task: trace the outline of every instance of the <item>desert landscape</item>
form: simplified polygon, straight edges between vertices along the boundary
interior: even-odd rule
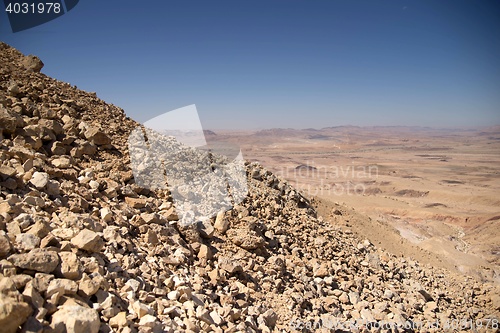
[[[443,133],[427,129],[341,127],[321,130],[269,130],[253,133],[221,133],[205,131],[210,150],[187,147],[171,137],[150,133],[137,145],[131,144],[131,134],[142,126],[127,116],[124,110],[70,84],[53,79],[40,72],[44,65],[38,57],[24,54],[6,44],[0,42],[0,332],[72,333],[283,332],[498,332],[500,313],[499,287],[496,280],[498,204],[498,130]],[[217,203],[230,200],[231,205],[216,214],[186,222],[186,206],[181,210],[169,186],[147,187],[136,175],[161,179],[166,174],[156,166],[185,173],[188,166],[204,165],[217,184],[202,185],[194,174],[177,194],[187,199],[190,212],[210,211],[212,199]],[[243,180],[237,184],[221,176],[231,171],[225,168],[239,151],[240,145],[247,161],[242,160]],[[145,147],[161,142],[164,151],[174,151],[172,160],[160,160]],[[245,196],[236,203],[234,192],[238,186],[246,187]],[[205,189],[212,186],[229,190],[225,197]],[[132,168],[132,156],[141,163]]]
[[[0,31],[0,333],[500,333],[500,4],[499,0],[459,1],[448,0],[324,1],[91,1],[65,0],[53,2],[4,0]]]
[[[334,221],[342,221],[338,215],[355,214],[345,226],[385,248],[467,274],[479,275],[484,280],[500,282],[500,265],[500,208],[500,127],[476,129],[438,129],[418,127],[369,127],[342,126],[319,129],[275,129],[252,132],[217,132],[218,136],[208,135],[213,141],[221,140],[239,144],[246,158],[257,161],[287,180],[308,197],[316,197],[323,212]],[[426,251],[416,251],[415,246]]]

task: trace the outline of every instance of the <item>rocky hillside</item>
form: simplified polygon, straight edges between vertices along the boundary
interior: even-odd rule
[[[408,258],[396,257],[372,245],[369,240],[360,240],[317,215],[310,202],[286,183],[256,164],[246,163],[249,193],[244,202],[210,220],[187,226],[180,225],[169,191],[151,191],[136,185],[130,166],[127,142],[128,135],[138,125],[119,108],[104,102],[94,95],[40,74],[42,63],[38,58],[24,55],[1,42],[0,52],[0,332],[260,332],[317,331],[390,332],[413,331],[432,332],[472,330],[483,324],[481,331],[497,331],[499,314],[498,288],[423,265]]]

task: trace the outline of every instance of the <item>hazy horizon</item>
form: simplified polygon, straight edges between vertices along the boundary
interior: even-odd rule
[[[270,130],[285,130],[304,131],[311,130],[320,131],[332,128],[340,128],[381,129],[385,128],[400,129],[416,129],[414,130],[422,129],[422,130],[426,129],[434,131],[451,131],[455,130],[460,131],[471,131],[492,130],[492,129],[500,131],[500,124],[496,125],[482,126],[469,126],[471,127],[463,126],[449,127],[435,126],[437,127],[429,126],[389,125],[377,125],[373,126],[369,125],[364,126],[352,125],[348,125],[326,126],[321,128],[307,127],[302,128],[300,127],[271,127],[267,128],[263,127],[259,128],[220,128],[204,127],[204,131],[213,131],[217,135],[217,131],[224,132],[254,132]]]
[[[500,123],[500,3],[496,1],[427,1],[391,0],[380,2],[362,0],[348,1],[259,1],[236,3],[229,1],[151,2],[141,8],[133,1],[107,2],[89,1],[81,2],[70,12],[50,22],[22,32],[12,34],[4,10],[0,26],[0,39],[25,53],[38,55],[45,63],[43,73],[88,91],[95,91],[100,98],[123,108],[132,119],[143,122],[169,111],[196,103],[203,128],[211,129],[318,128],[336,126],[414,126],[448,128],[481,127]]]

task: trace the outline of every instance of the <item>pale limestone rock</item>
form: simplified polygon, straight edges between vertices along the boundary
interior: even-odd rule
[[[16,235],[16,248],[23,252],[26,252],[34,249],[40,246],[40,241],[41,241],[39,237],[33,234],[27,233],[23,233]]]
[[[52,320],[50,325],[54,332],[67,333],[98,333],[100,326],[100,320],[96,310],[77,305],[67,305],[62,307],[52,315]]]
[[[210,220],[206,219],[208,220],[201,221],[197,223],[197,228],[200,235],[204,238],[209,239],[213,237],[214,233],[215,230],[210,221]]]
[[[220,211],[217,215],[215,220],[214,227],[217,230],[221,233],[225,233],[229,227],[229,220],[225,217],[225,213],[224,211]]]
[[[133,310],[137,315],[140,319],[141,318],[150,313],[151,313],[151,309],[147,305],[142,303],[139,301],[135,301],[131,306]]]
[[[88,229],[82,229],[76,236],[71,239],[71,243],[78,248],[90,252],[99,252],[104,247],[104,243],[100,235],[95,232]]]
[[[37,171],[33,173],[33,175],[30,180],[30,183],[35,186],[38,190],[42,190],[47,184],[49,180],[49,176],[48,174],[44,172],[39,172]]]
[[[141,327],[149,327],[151,328],[155,326],[157,321],[156,317],[152,315],[148,314],[140,318],[139,325]]]
[[[100,285],[100,283],[96,280],[92,279],[86,274],[84,274],[79,282],[78,289],[79,287],[79,293],[83,296],[88,297],[93,295],[96,294],[99,289]]]
[[[11,262],[16,266],[23,269],[27,269],[45,273],[50,273],[54,271],[59,263],[60,259],[56,252],[37,248],[32,250],[29,253],[17,254],[12,255],[7,259]]]
[[[60,293],[62,295],[73,295],[77,293],[78,289],[78,284],[74,281],[67,279],[53,279],[49,284],[49,285],[46,292],[46,296],[49,297],[56,293]]]
[[[238,272],[241,272],[243,269],[240,263],[236,260],[224,257],[220,257],[218,261],[219,265],[219,269],[220,268],[227,272],[231,274],[234,274]]]
[[[114,316],[115,317],[110,318],[109,323],[111,327],[116,328],[121,328],[127,326],[128,322],[127,317],[127,313],[125,312],[121,312]]]
[[[62,277],[73,280],[78,279],[81,273],[81,266],[76,253],[63,251],[58,253],[61,261],[57,271]]]
[[[40,72],[43,67],[44,67],[44,63],[40,60],[40,58],[34,55],[27,55],[29,56],[24,56],[20,62],[21,65],[25,67],[28,71],[39,72]]]
[[[11,244],[8,237],[7,236],[4,231],[0,231],[0,259],[9,255],[11,251]]]
[[[125,197],[125,201],[130,207],[138,209],[143,208],[144,208],[147,202],[146,199],[140,198]]]
[[[199,259],[203,259],[208,260],[212,258],[213,254],[211,248],[204,244],[201,244],[200,247],[199,251],[197,256],[198,256]]]
[[[110,209],[108,208],[101,208],[100,213],[101,219],[106,222],[110,222],[112,219],[112,213]]]
[[[24,302],[19,301],[13,298],[1,296],[0,299],[0,331],[3,333],[13,333],[17,332],[17,328],[23,324],[28,318],[31,314],[33,310],[32,310],[31,306]]]
[[[60,157],[55,159],[51,161],[51,163],[54,167],[62,169],[66,169],[72,166],[72,161],[69,156],[62,156]]]
[[[103,145],[107,145],[111,143],[111,139],[103,132],[96,127],[92,126],[91,125],[84,133],[85,138],[91,142],[91,143],[99,146]]]

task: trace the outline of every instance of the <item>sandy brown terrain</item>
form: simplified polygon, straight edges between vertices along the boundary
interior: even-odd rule
[[[345,133],[365,133],[345,127],[336,139],[335,130],[295,132],[218,135],[207,131],[212,149],[229,155],[240,152],[229,145],[213,145],[216,138],[246,144],[245,149],[290,180],[289,184],[258,163],[245,163],[244,178],[210,177],[210,189],[196,178],[206,176],[207,161],[217,177],[225,170],[223,157],[179,144],[175,139],[148,132],[146,141],[175,152],[180,158],[152,154],[145,143],[131,144],[131,137],[138,125],[121,109],[71,85],[40,74],[43,64],[37,56],[27,56],[0,42],[0,74],[7,78],[0,86],[0,333],[51,332],[83,333],[116,332],[295,332],[328,331],[497,332],[500,315],[500,286],[450,272],[440,266],[454,269],[453,255],[442,256],[421,247],[423,237],[437,242],[430,243],[430,249],[448,249],[438,243],[444,234],[456,234],[458,245],[460,222],[435,222],[430,229],[418,229],[418,209],[445,209],[432,203],[440,202],[454,214],[464,204],[452,200],[428,201],[445,178],[448,188],[472,186],[462,178],[434,171],[440,177],[430,179],[422,172],[413,172],[426,184],[414,187],[407,175],[405,149],[399,153],[386,150],[387,143],[398,140],[371,133],[345,139]],[[244,186],[249,190],[240,202],[211,216],[194,216],[229,198],[236,202],[234,189]],[[174,182],[166,172],[179,169],[193,178],[180,189],[150,186]],[[489,210],[491,197],[486,186],[481,195],[487,199],[470,204],[476,209]],[[183,210],[174,192],[190,199],[189,211]],[[458,190],[441,190],[455,200],[465,201]],[[486,155],[482,141],[470,151],[480,157]],[[368,137],[376,137],[383,145],[370,146]],[[203,173],[187,171],[191,165],[202,166]],[[158,174],[158,161],[170,165]],[[306,198],[292,185],[297,185],[313,201]],[[196,200],[202,195],[213,201],[209,203]],[[402,238],[394,227],[399,225],[402,234],[409,239]],[[219,189],[230,189],[231,199]],[[471,254],[469,265],[479,265]],[[457,247],[462,252],[470,251],[469,246]],[[335,149],[330,148],[329,139],[336,143]],[[141,166],[132,164],[140,157]],[[147,184],[142,179],[158,181]]]
[[[485,129],[467,130],[439,130],[427,128],[387,127],[338,127],[319,130],[309,129],[305,130],[277,129],[254,132],[220,132],[208,136],[208,141],[228,141],[241,146],[245,158],[258,161],[266,167],[286,179],[309,197],[316,197],[320,210],[335,223],[335,215],[346,214],[353,216],[346,227],[397,254],[409,255],[426,263],[458,270],[465,273],[479,275],[485,279],[500,281],[500,126]]]

